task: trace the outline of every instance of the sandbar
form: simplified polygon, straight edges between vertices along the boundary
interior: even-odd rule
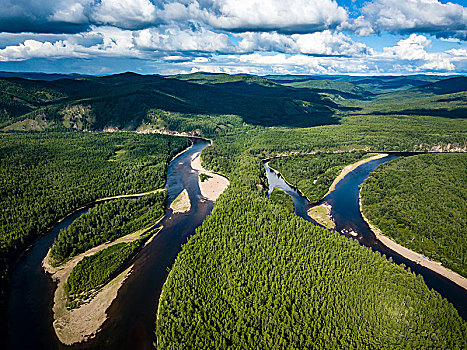
[[[327,196],[328,194],[334,190],[336,185],[340,181],[349,173],[354,170],[361,165],[374,160],[383,158],[388,156],[388,154],[386,153],[381,153],[371,157],[363,159],[355,163],[345,166],[342,170],[340,174],[336,177],[326,193],[323,198]]]
[[[186,189],[184,189],[176,198],[171,204],[170,207],[173,211],[173,213],[182,213],[190,211],[191,207],[190,199],[188,193]]]
[[[323,203],[323,204],[308,209],[307,214],[315,221],[329,229],[335,229],[336,226],[332,218],[331,213],[331,205],[327,203]]]
[[[200,190],[202,196],[211,201],[216,201],[218,197],[222,194],[229,184],[229,180],[221,175],[205,170],[201,165],[201,152],[196,152],[198,153],[193,154],[191,164],[192,169],[198,173],[198,181]],[[201,181],[199,175],[203,173],[211,177]]]

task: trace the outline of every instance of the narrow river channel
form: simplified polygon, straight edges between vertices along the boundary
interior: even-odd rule
[[[35,243],[31,250],[22,257],[14,269],[11,280],[10,295],[8,311],[9,349],[101,349],[105,348],[118,349],[153,349],[154,334],[156,314],[160,293],[169,271],[182,246],[211,211],[214,203],[202,199],[198,183],[198,173],[191,168],[191,157],[210,145],[207,141],[195,139],[192,147],[174,159],[168,167],[167,175],[168,205],[172,202],[183,189],[187,189],[192,207],[189,212],[172,214],[170,209],[161,223],[163,228],[152,241],[137,255],[132,272],[119,291],[117,297],[107,311],[108,317],[97,336],[87,342],[69,347],[60,343],[52,326],[53,321],[52,306],[55,284],[42,268],[41,263],[59,230],[70,225],[76,218],[85,213],[87,209],[78,212],[63,221]]]
[[[460,316],[467,320],[467,291],[448,279],[434,272],[407,259],[383,245],[377,239],[367,224],[361,216],[358,199],[359,197],[359,187],[363,182],[376,167],[386,162],[397,158],[399,155],[390,155],[390,156],[365,163],[346,175],[336,186],[335,190],[326,196],[320,203],[324,202],[329,203],[332,207],[331,213],[334,218],[336,225],[336,230],[340,232],[351,230],[358,233],[357,239],[359,243],[392,258],[396,264],[404,264],[417,274],[422,275],[427,286],[439,292],[441,295],[452,303],[458,311]],[[308,200],[295,189],[288,185],[281,176],[270,170],[265,163],[264,166],[269,184],[269,193],[272,192],[273,187],[277,187],[290,195],[295,205],[295,213],[306,220],[315,223],[307,214],[307,210],[312,207]],[[346,237],[353,239],[351,235],[345,234]]]

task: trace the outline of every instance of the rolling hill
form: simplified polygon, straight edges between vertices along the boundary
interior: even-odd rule
[[[272,83],[265,84],[261,78],[240,79],[236,82],[220,83],[199,84],[184,80],[154,76],[144,76],[133,73],[126,73],[111,76],[73,79],[64,79],[53,81],[32,81],[19,78],[0,78],[0,84],[3,88],[0,94],[0,107],[3,112],[0,118],[0,126],[10,129],[25,129],[25,120],[35,128],[76,129],[101,130],[108,127],[132,130],[148,121],[147,114],[152,109],[159,109],[172,112],[206,114],[234,114],[240,116],[246,123],[268,126],[311,126],[335,123],[334,109],[338,107],[335,103],[317,94]]]

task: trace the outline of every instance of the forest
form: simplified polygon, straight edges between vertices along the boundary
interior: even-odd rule
[[[467,277],[467,218],[466,214],[467,202],[467,154],[425,154],[408,157],[401,157],[378,167],[365,181],[361,189],[362,210],[366,217],[381,230],[383,234],[393,239],[398,243],[406,247],[422,254]]]
[[[467,349],[467,325],[450,302],[426,286],[422,277],[349,239],[306,222],[295,215],[290,196],[276,189],[269,195],[262,160],[287,155],[294,156],[275,159],[270,163],[311,200],[318,202],[342,167],[358,160],[370,152],[395,151],[465,151],[467,122],[464,117],[466,78],[454,80],[438,76],[390,77],[331,77],[325,80],[307,76],[269,77],[200,73],[167,77],[124,74],[47,82],[12,78],[0,79],[0,187],[1,301],[5,302],[9,268],[18,255],[60,217],[98,198],[151,191],[164,187],[167,165],[173,156],[191,144],[187,138],[129,132],[183,132],[212,139],[212,145],[202,152],[203,167],[229,177],[230,185],[217,201],[212,212],[182,250],[171,269],[160,300],[155,331],[158,348],[336,348]],[[53,252],[58,263],[93,246],[142,228],[160,216],[166,194],[160,192],[136,199],[121,199],[97,205],[60,234],[54,245]],[[69,307],[76,307],[94,289],[106,282],[138,250],[135,243],[115,245],[80,262],[68,279]],[[454,266],[465,266],[465,250],[443,251]],[[431,176],[445,176],[441,168],[458,169],[448,161],[438,167],[429,165]],[[452,244],[453,225],[435,240],[439,244]],[[420,216],[419,224],[436,227]],[[440,197],[451,203],[457,197]],[[434,230],[422,235],[436,237]],[[428,165],[421,161],[415,165],[422,168]],[[43,132],[14,132],[39,129]],[[110,130],[127,132],[109,133],[99,131]],[[465,203],[458,200],[459,208],[465,208]],[[451,206],[449,215],[458,215]]]
[[[93,295],[98,289],[112,278],[120,270],[122,265],[132,257],[144,241],[144,239],[139,239],[134,241],[125,243],[120,243],[113,245],[90,256],[84,257],[73,269],[66,282],[65,289],[68,299],[66,306],[70,309],[78,307],[93,297]]]
[[[59,265],[69,258],[101,244],[149,227],[155,223],[163,216],[165,207],[166,194],[165,190],[144,196],[132,199],[122,198],[99,204],[89,210],[89,212],[79,217],[67,228],[60,231],[51,249],[51,257],[55,265]]]
[[[0,133],[0,272],[0,308],[3,320],[10,266],[24,249],[47,230],[54,222],[80,207],[100,198],[124,194],[143,193],[164,187],[165,182],[166,168],[171,158],[191,143],[188,139],[163,135],[151,135],[103,133],[99,134],[81,133]]]
[[[157,315],[157,349],[186,348],[231,348],[236,349],[299,348],[374,348],[461,349],[467,347],[466,338],[467,326],[450,303],[425,285],[422,278],[351,240],[306,222],[281,206],[273,203],[274,195],[269,201],[264,189],[265,180],[261,160],[247,151],[231,153],[229,171],[230,186],[218,200],[212,212],[179,254],[164,286]]]
[[[278,189],[279,188],[273,188],[273,190],[270,195],[270,202],[278,206],[283,210],[285,209],[286,211],[294,213],[294,206],[293,202],[291,198],[288,194],[283,191]]]
[[[335,153],[319,153],[308,155],[299,155],[287,157],[281,157],[272,159],[269,163],[270,167],[280,172],[286,181],[294,187],[299,189],[311,203],[318,203],[326,194],[334,180],[340,173],[345,166],[356,162],[367,156],[365,151],[355,151],[355,152]]]

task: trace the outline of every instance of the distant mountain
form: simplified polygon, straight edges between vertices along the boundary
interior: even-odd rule
[[[321,81],[322,80],[347,83],[351,83],[365,90],[376,94],[407,90],[407,89],[450,78],[445,76],[425,75],[395,76],[360,76],[338,75],[269,75],[265,77],[277,83],[285,84],[303,82],[313,80]]]
[[[20,129],[37,128],[87,129],[100,130],[109,127],[132,130],[149,121],[148,112],[154,109],[183,113],[212,114],[238,114],[245,122],[258,125],[273,126],[285,125],[292,126],[310,126],[335,123],[334,108],[338,107],[335,103],[314,93],[280,85],[259,77],[247,76],[212,76],[208,75],[169,77],[125,73],[110,76],[48,81],[35,81],[18,78],[0,78],[0,127],[16,128],[13,124],[18,123]],[[210,80],[209,83],[199,83],[203,80]]]
[[[0,77],[14,77],[27,79],[32,80],[52,81],[62,79],[72,79],[85,77],[89,77],[89,75],[83,75],[74,73],[72,74],[49,73],[31,72],[10,72],[0,71]]]
[[[315,79],[315,77],[311,75],[266,75],[265,78],[277,83],[284,84],[303,81],[307,81]]]
[[[272,86],[276,85],[273,81],[268,79],[265,77],[244,74],[236,75],[232,75],[221,73],[211,73],[199,72],[197,73],[185,74],[181,74],[169,76],[166,78],[173,78],[179,80],[186,81],[199,84],[218,84],[235,83],[242,82],[247,83],[251,83],[268,86]]]
[[[108,76],[69,78],[48,81],[19,78],[0,78],[0,128],[4,130],[42,130],[46,129],[65,130],[102,130],[108,128],[131,130],[146,126],[164,127],[176,124],[179,117],[188,125],[195,115],[208,115],[212,116],[237,115],[242,121],[253,125],[306,127],[338,123],[341,113],[353,112],[367,114],[419,114],[461,118],[466,116],[466,77],[459,77],[428,83],[439,78],[424,76],[406,77],[336,77],[332,80],[314,79],[299,80],[298,76],[284,77],[281,84],[277,77],[260,77],[249,75],[235,75],[200,73],[166,77],[154,75],[141,75],[134,73],[125,73]],[[396,86],[420,84],[407,90],[375,95],[362,87],[370,83],[374,85],[381,84]],[[176,117],[170,117],[171,113],[178,113]],[[159,117],[173,119],[161,121]],[[342,81],[353,79],[353,83]]]
[[[366,108],[366,112],[370,114],[393,114],[416,115],[425,115],[438,116],[450,118],[467,118],[467,77],[454,77],[428,84],[405,90],[381,95],[374,99]]]
[[[422,86],[416,89],[411,89],[411,91],[417,91],[439,95],[458,93],[467,91],[467,77],[461,76],[463,77],[456,77],[447,79],[433,83]]]
[[[385,93],[406,90],[415,87],[439,81],[448,78],[444,76],[422,75],[412,75],[410,76],[364,76],[366,77],[349,76],[337,77],[334,81],[349,82],[374,93]]]
[[[315,79],[311,80],[298,81],[290,83],[284,84],[285,85],[296,88],[308,89],[314,92],[324,93],[333,96],[338,96],[342,98],[353,99],[366,99],[374,95],[373,93],[358,86],[354,84],[348,82],[344,82],[329,80],[320,80]]]

